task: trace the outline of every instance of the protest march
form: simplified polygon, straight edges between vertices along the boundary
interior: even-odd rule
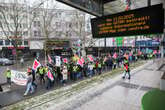
[[[149,59],[159,57],[155,51],[154,50],[153,54],[145,55],[141,52],[139,50],[137,54],[133,54],[132,52],[126,53],[122,55],[116,52],[115,53],[106,55],[107,56],[96,57],[92,55],[83,56],[79,56],[76,54],[69,58],[64,57],[60,56],[53,56],[49,55],[47,56],[48,60],[47,64],[46,62],[42,64],[38,58],[34,59],[32,66],[27,67],[27,71],[20,71],[7,69],[6,74],[8,84],[11,85],[11,83],[14,83],[20,86],[26,86],[26,89],[24,94],[25,96],[29,94],[30,93],[34,93],[37,88],[37,85],[41,85],[45,87],[45,89],[49,89],[59,84],[61,84],[65,85],[69,82],[72,81],[76,81],[80,79],[93,77],[95,75],[100,75],[106,71],[110,71],[117,68],[122,68],[123,74],[123,79],[128,73],[128,79],[131,79],[129,64],[130,63],[135,62],[140,59]]]

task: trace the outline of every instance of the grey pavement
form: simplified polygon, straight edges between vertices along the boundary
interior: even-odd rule
[[[131,80],[125,79],[123,81],[121,74],[115,77],[107,79],[100,83],[94,83],[89,87],[82,89],[78,92],[73,93],[67,97],[62,96],[58,98],[51,99],[46,101],[41,101],[41,103],[37,103],[37,99],[41,99],[37,97],[32,100],[36,99],[35,103],[34,103],[26,108],[24,109],[33,110],[85,110],[136,110],[140,110],[140,105],[142,96],[148,91],[154,88],[159,88],[160,82],[160,78],[165,66],[160,69],[162,70],[156,70],[161,66],[160,61],[162,60],[155,60],[154,62],[152,61],[148,61],[143,65],[131,71]],[[8,95],[9,99],[11,95],[12,100],[16,101],[24,99],[21,94],[24,94],[19,91],[15,93],[9,95],[7,91],[5,95]],[[29,101],[28,101],[23,101],[19,104],[25,103],[23,104],[30,103]],[[11,109],[10,107],[8,108],[3,108],[4,110]],[[0,93],[0,98],[2,98],[3,98],[4,94],[2,97]],[[64,88],[62,89],[67,89],[68,87]],[[49,95],[49,92],[45,94]],[[2,103],[6,100],[0,102],[1,103]],[[41,91],[43,90],[45,89],[41,89]],[[17,104],[14,105],[17,106]]]

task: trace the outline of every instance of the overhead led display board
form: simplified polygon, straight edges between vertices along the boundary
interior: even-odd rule
[[[149,6],[150,7],[141,8],[129,11],[127,11],[111,15],[95,18],[91,19],[91,23],[92,29],[93,38],[101,38],[110,37],[129,36],[137,35],[152,34],[159,34],[163,33],[164,23],[164,11],[162,3],[157,5]]]

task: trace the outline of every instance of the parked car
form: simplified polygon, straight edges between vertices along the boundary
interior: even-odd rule
[[[15,63],[13,61],[8,59],[9,58],[0,58],[0,65],[13,65]]]

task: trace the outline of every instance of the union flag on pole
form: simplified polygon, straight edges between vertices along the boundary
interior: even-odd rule
[[[83,64],[80,58],[77,62],[79,65],[83,67]]]
[[[84,63],[85,63],[85,61],[83,57],[81,57],[81,62]]]
[[[154,50],[153,53],[156,54],[157,54],[157,50]]]
[[[48,57],[48,61],[51,65],[52,62],[52,60],[49,54]]]
[[[92,56],[93,55],[89,55],[87,56],[89,60],[93,62],[94,60]]]
[[[63,61],[64,63],[68,63],[68,59],[66,58],[64,58]]]
[[[54,80],[54,78],[51,72],[50,73],[50,69],[47,73],[48,78],[52,81]]]
[[[113,58],[116,59],[117,57],[117,53],[116,52],[113,54]]]
[[[33,64],[32,69],[36,71],[38,67],[42,66],[41,65],[40,62],[35,59]]]

